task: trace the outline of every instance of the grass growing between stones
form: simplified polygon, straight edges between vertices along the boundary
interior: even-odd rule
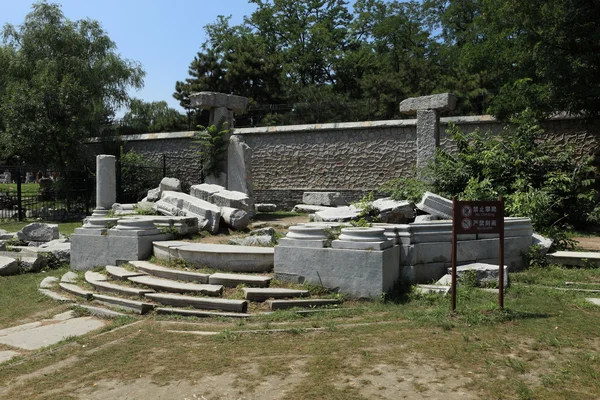
[[[57,313],[61,310],[66,310],[68,307],[50,299],[38,291],[40,282],[46,277],[51,276],[59,278],[70,269],[67,267],[63,267],[58,269],[45,272],[23,274],[12,276],[0,276],[0,329],[5,328],[22,323],[30,322],[36,319],[41,319],[40,316],[49,316],[50,311]]]
[[[505,310],[497,310],[495,294],[472,288],[460,289],[456,313],[449,314],[449,298],[405,293],[393,302],[347,301],[351,309],[300,316],[288,310],[242,321],[222,319],[161,320],[159,316],[144,318],[142,322],[100,335],[82,336],[69,346],[44,352],[19,364],[0,366],[0,397],[10,399],[33,398],[47,399],[140,397],[191,398],[224,399],[239,398],[288,399],[399,399],[403,398],[488,399],[587,399],[600,397],[600,308],[585,301],[586,294],[553,290],[538,286],[514,285],[506,291]],[[510,275],[514,282],[530,279],[537,284],[536,270]],[[571,279],[571,270],[559,269],[548,272],[566,281]],[[580,279],[594,280],[597,270],[582,270]],[[213,336],[199,336],[193,331],[218,332]],[[266,333],[273,329],[285,329],[285,333]]]

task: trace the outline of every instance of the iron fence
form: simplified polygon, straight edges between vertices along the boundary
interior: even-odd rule
[[[93,179],[87,170],[53,170],[26,165],[2,165],[0,169],[0,208],[0,220],[6,220],[10,219],[22,221],[27,218],[48,221],[72,221],[79,220],[89,213],[94,200],[93,185]]]

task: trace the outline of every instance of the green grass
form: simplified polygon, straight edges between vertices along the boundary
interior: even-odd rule
[[[31,220],[30,221],[16,222],[13,221],[9,222],[4,222],[0,221],[0,228],[9,232],[16,232],[20,230],[25,226],[33,222],[38,222]],[[66,235],[70,235],[74,233],[75,229],[82,226],[82,222],[66,222],[64,223],[58,223],[60,233]],[[52,221],[47,223],[53,223]]]
[[[0,276],[0,328],[16,325],[20,321],[26,320],[34,315],[38,315],[50,310],[55,310],[62,307],[59,303],[50,299],[38,291],[40,282],[46,277],[50,276],[61,277],[64,273],[68,271],[68,267],[63,267],[58,269],[45,272],[33,273],[11,276]],[[64,309],[69,308],[66,305]]]
[[[39,184],[32,183],[30,184],[21,184],[21,190],[24,195],[34,195],[39,193]],[[10,192],[16,194],[17,192],[17,184],[0,184],[0,193],[5,192],[3,193]]]

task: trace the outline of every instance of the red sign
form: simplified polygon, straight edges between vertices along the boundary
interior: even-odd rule
[[[500,233],[504,228],[504,210],[502,201],[455,201],[453,209],[453,227],[456,234],[496,233]]]

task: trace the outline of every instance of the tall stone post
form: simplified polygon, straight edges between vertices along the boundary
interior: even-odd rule
[[[456,96],[451,93],[440,94],[406,99],[400,103],[400,112],[408,114],[412,114],[416,113],[417,119],[417,170],[419,171],[429,163],[435,155],[436,148],[438,148],[440,144],[439,115],[440,111],[449,111],[454,109],[456,104]]]
[[[219,177],[207,177],[206,182],[217,184],[224,186],[229,190],[244,192],[252,199],[253,195],[251,176],[251,158],[252,150],[238,137],[231,138],[231,133],[233,130],[233,116],[234,112],[241,112],[246,109],[248,102],[248,98],[244,97],[213,92],[199,92],[190,94],[191,103],[192,107],[210,110],[209,124],[216,124],[223,119],[227,122],[230,133],[225,139],[227,140],[231,139],[228,146],[228,150],[220,167],[221,173]]]
[[[98,155],[96,158],[96,207],[93,212],[92,217],[106,217],[113,204],[116,202],[116,160],[115,156],[109,155]]]

